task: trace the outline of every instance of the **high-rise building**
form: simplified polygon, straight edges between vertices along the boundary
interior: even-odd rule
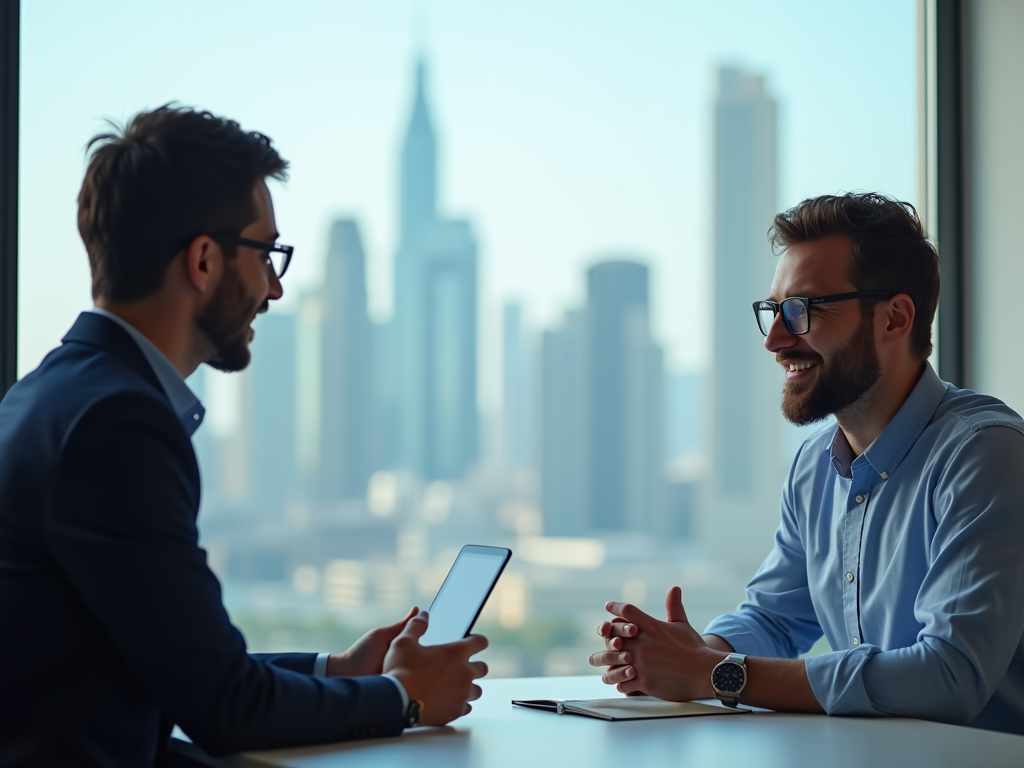
[[[378,420],[379,409],[374,387],[374,327],[368,315],[367,304],[365,256],[357,223],[350,219],[339,219],[332,225],[320,302],[320,415],[317,495],[324,500],[366,497],[370,474],[377,469],[380,430]]]
[[[587,416],[589,389],[586,385],[587,337],[585,311],[570,311],[560,327],[543,332],[541,347],[540,418],[539,422],[541,503],[544,533],[556,536],[577,536],[591,527],[588,499],[588,456],[585,449],[589,441]]]
[[[589,349],[587,370],[589,438],[587,447],[592,527],[600,529],[655,530],[660,515],[663,478],[662,400],[664,370],[661,349],[652,341],[649,329],[648,268],[631,261],[610,261],[592,267],[588,273],[588,303]]]
[[[436,142],[426,99],[425,66],[422,61],[417,64],[415,98],[401,157],[400,242],[395,261],[394,370],[397,380],[398,467],[415,472],[427,480],[461,477],[478,456],[479,422],[477,399],[477,247],[469,221],[442,219],[437,213]]]
[[[522,305],[517,302],[509,302],[505,305],[503,318],[502,377],[501,462],[505,468],[515,471],[530,468],[534,457],[533,444],[534,435],[533,380],[532,352],[523,323]]]
[[[241,432],[249,462],[247,483],[250,506],[271,514],[282,513],[287,501],[296,490],[297,480],[295,444],[296,422],[296,325],[294,315],[272,311],[257,319],[256,334],[252,343],[252,361],[244,376],[244,412]]]
[[[627,261],[610,261],[591,268],[588,273],[588,303],[581,313],[570,313],[563,328],[545,333],[543,341],[541,456],[541,489],[545,531],[556,534],[577,534],[597,530],[632,530],[658,533],[664,528],[663,391],[664,367],[661,350],[651,337],[648,316],[648,270],[644,265]]]
[[[710,385],[711,404],[709,430],[711,454],[709,493],[702,506],[701,537],[710,542],[718,531],[729,531],[730,560],[749,573],[767,553],[778,521],[778,507],[782,478],[780,451],[780,374],[755,325],[750,303],[769,294],[776,264],[766,236],[777,209],[777,105],[767,91],[763,76],[724,66],[718,72],[718,95],[715,110],[714,196],[713,361]]]

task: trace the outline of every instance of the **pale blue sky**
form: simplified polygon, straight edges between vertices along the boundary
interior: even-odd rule
[[[358,217],[368,251],[372,308],[378,319],[390,313],[390,269],[395,241],[397,154],[409,107],[413,59],[420,41],[429,56],[429,93],[440,138],[441,202],[448,214],[472,217],[481,244],[483,398],[495,392],[501,301],[522,298],[534,328],[548,326],[582,298],[584,268],[607,254],[633,254],[653,266],[654,328],[675,368],[702,368],[711,357],[708,337],[712,116],[716,66],[730,62],[763,72],[780,105],[780,210],[810,195],[850,189],[875,189],[917,202],[915,0],[756,0],[596,2],[592,0],[263,1],[24,0],[22,35],[20,372],[32,369],[90,300],[87,261],[75,227],[75,200],[84,167],[83,147],[105,117],[120,119],[173,99],[236,118],[246,127],[268,133],[293,165],[292,180],[275,194],[281,238],[298,249],[285,286],[289,299],[319,278],[329,221],[338,213]]]

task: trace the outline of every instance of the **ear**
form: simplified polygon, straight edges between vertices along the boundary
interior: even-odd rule
[[[899,343],[908,338],[913,327],[916,311],[914,303],[909,295],[902,293],[895,296],[887,303],[882,305],[885,310],[885,323],[883,333],[883,342],[890,345]]]
[[[191,287],[199,293],[204,295],[210,293],[218,283],[223,266],[223,254],[218,244],[207,236],[199,236],[188,245],[184,253],[184,263],[186,278]]]

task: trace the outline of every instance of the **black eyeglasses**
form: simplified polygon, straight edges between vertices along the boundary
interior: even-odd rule
[[[818,297],[792,297],[779,302],[768,300],[753,301],[753,309],[759,328],[763,335],[767,336],[776,316],[781,312],[785,326],[792,335],[804,335],[810,331],[810,317],[809,310],[812,305],[850,300],[856,298],[865,298],[872,297],[880,299],[890,298],[897,294],[872,290],[865,290]]]
[[[278,278],[283,277],[290,263],[294,250],[293,246],[271,243],[234,236],[218,236],[210,238],[219,243],[239,245],[265,252],[268,260]]]

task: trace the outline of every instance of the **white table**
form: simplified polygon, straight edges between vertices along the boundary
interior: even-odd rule
[[[846,718],[768,713],[735,716],[613,722],[513,708],[511,698],[547,698],[568,699],[607,698],[615,693],[596,677],[484,679],[482,700],[474,703],[474,712],[445,729],[414,729],[397,738],[343,743],[327,746],[246,753],[219,760],[211,759],[190,743],[175,739],[171,748],[209,765],[227,768],[282,766],[298,768],[349,768],[353,766],[436,768],[576,768],[646,768],[650,766],[748,766],[790,768],[832,766],[857,768],[916,767],[943,768],[1024,766],[1024,737],[909,719]]]

